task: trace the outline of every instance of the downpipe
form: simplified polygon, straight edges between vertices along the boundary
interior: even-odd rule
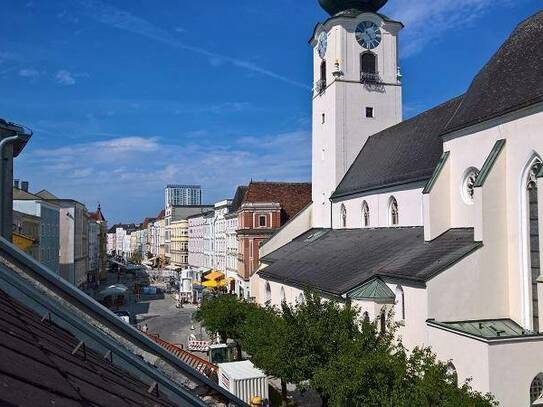
[[[5,138],[0,141],[0,156],[1,164],[0,173],[4,178],[5,174],[5,170],[4,167],[5,163],[4,152],[4,148],[9,144],[19,140],[21,136],[19,132],[16,135]],[[3,226],[4,218],[4,214],[3,212],[5,203],[4,201],[6,197],[4,188],[5,184],[4,179],[0,179],[0,234],[7,239],[11,241],[11,239],[8,239],[8,236],[4,236],[4,224]],[[11,188],[11,182],[10,185]]]

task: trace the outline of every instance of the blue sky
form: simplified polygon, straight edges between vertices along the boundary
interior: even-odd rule
[[[310,179],[310,130],[312,70],[311,50],[307,43],[315,24],[326,17],[316,0],[236,1],[137,0],[3,0],[2,9],[5,24],[0,25],[0,117],[23,124],[35,131],[31,142],[16,163],[16,177],[30,181],[32,192],[45,188],[58,195],[80,200],[93,210],[99,201],[109,222],[134,221],[157,214],[163,204],[163,186],[168,183],[201,183],[207,203],[233,196],[235,186],[253,180],[305,181]],[[538,0],[391,0],[382,12],[405,23],[401,38],[401,61],[404,78],[404,109],[406,118],[465,91],[475,74],[521,20],[538,11]]]

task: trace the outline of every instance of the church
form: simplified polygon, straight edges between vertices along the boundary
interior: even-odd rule
[[[324,297],[354,303],[364,315],[383,324],[390,311],[398,327],[398,333],[407,349],[428,345],[456,374],[460,384],[471,377],[475,390],[492,393],[502,406],[543,406],[543,277],[540,266],[543,241],[539,234],[543,211],[543,11],[521,22],[473,80],[465,93],[405,121],[402,117],[402,77],[398,58],[399,37],[404,24],[380,13],[387,0],[319,0],[331,17],[316,26],[310,41],[314,52],[314,75],[312,133],[312,202],[261,247],[261,267],[251,281],[251,293],[260,304],[304,301],[303,288],[311,287]]]

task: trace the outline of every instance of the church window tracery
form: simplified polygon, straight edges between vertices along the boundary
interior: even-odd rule
[[[362,214],[363,226],[365,227],[369,227],[370,225],[370,212],[368,203],[365,200],[362,205]]]
[[[462,184],[462,196],[465,203],[470,205],[474,203],[474,198],[475,186],[477,178],[479,174],[479,169],[472,167],[466,170]]]
[[[389,203],[389,222],[390,226],[397,226],[399,223],[399,210],[397,200],[393,197],[391,197]]]

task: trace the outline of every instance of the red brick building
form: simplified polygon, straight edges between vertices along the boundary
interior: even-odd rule
[[[238,265],[238,286],[240,295],[248,297],[249,285],[249,278],[255,273],[259,266],[259,248],[274,232],[285,224],[311,202],[311,183],[250,182],[248,186],[238,213],[238,226],[237,235],[239,244]]]

